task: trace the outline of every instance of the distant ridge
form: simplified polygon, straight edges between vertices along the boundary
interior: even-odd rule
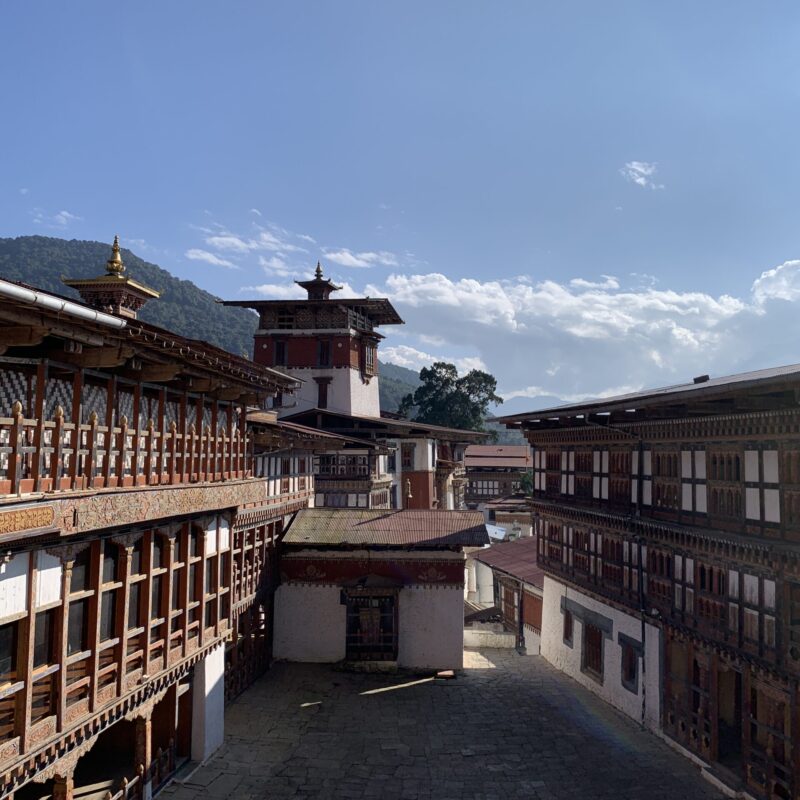
[[[257,316],[247,309],[223,306],[217,303],[215,296],[201,289],[190,281],[179,279],[163,268],[142,259],[126,248],[122,248],[122,257],[131,276],[161,293],[161,297],[147,304],[139,314],[143,320],[191,338],[202,339],[236,354],[252,358],[253,335],[257,327]],[[93,277],[103,273],[110,251],[110,243],[39,236],[25,236],[14,238],[0,238],[0,277],[29,284],[43,290],[79,300],[77,292],[62,283],[61,277]],[[381,407],[395,412],[403,395],[413,391],[419,383],[418,373],[392,364],[380,364]]]

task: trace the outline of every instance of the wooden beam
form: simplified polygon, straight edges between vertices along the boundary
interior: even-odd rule
[[[135,354],[133,348],[121,346],[117,347],[104,347],[94,348],[84,347],[81,353],[62,353],[57,356],[57,360],[87,368],[102,368],[122,366]]]
[[[214,391],[222,386],[221,381],[212,379],[192,378],[190,382],[191,391],[198,393],[205,393]]]
[[[181,372],[182,368],[181,364],[149,364],[143,366],[137,373],[138,378],[144,382],[166,382],[174,380]]]
[[[33,325],[20,325],[0,328],[0,342],[4,347],[21,346],[32,346],[39,345],[50,332],[50,328]]]

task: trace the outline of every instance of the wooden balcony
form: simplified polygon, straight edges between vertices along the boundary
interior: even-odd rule
[[[215,434],[207,425],[197,432],[193,426],[180,433],[175,424],[158,429],[151,420],[145,429],[130,427],[125,416],[121,417],[119,428],[101,425],[96,414],[91,415],[87,424],[67,422],[58,408],[52,420],[23,418],[21,404],[15,402],[11,417],[0,417],[0,496],[48,492],[179,484],[227,480],[250,477],[248,438],[237,428],[221,429]]]

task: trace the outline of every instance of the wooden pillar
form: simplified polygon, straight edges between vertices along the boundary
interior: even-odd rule
[[[152,722],[149,717],[145,718],[139,718],[135,719],[135,758],[138,768],[144,767],[142,778],[143,784],[142,791],[142,796],[147,797],[151,796],[150,778],[149,771],[152,760]]]
[[[54,779],[53,792],[52,796],[53,800],[73,800],[74,796],[74,779],[72,775],[64,777],[58,776]]]
[[[81,404],[83,381],[83,370],[77,370],[74,375],[73,382],[72,413],[71,420],[74,426],[71,439],[72,454],[69,472],[70,484],[70,489],[83,488],[79,484],[79,452],[81,444]]]
[[[20,622],[20,634],[18,638],[18,680],[24,681],[24,689],[17,693],[17,704],[15,718],[16,733],[21,736],[19,750],[21,754],[28,751],[31,722],[34,652],[33,644],[34,640],[35,612],[35,585],[37,580],[36,553],[32,552],[29,556],[28,573],[27,602],[28,613],[25,622]]]
[[[59,687],[57,709],[57,731],[63,731],[65,726],[66,710],[67,670],[69,601],[71,577],[74,563],[74,557],[63,560],[61,593],[62,597],[61,615],[56,635],[60,637],[59,643],[60,647],[58,656],[60,667],[58,675]]]

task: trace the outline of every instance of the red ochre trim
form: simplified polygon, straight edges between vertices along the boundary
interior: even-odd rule
[[[464,586],[464,561],[428,560],[423,559],[398,561],[366,559],[362,558],[355,559],[295,558],[284,556],[281,561],[281,583],[288,582],[339,585],[367,576],[375,576],[400,582],[404,585],[423,584]]]

